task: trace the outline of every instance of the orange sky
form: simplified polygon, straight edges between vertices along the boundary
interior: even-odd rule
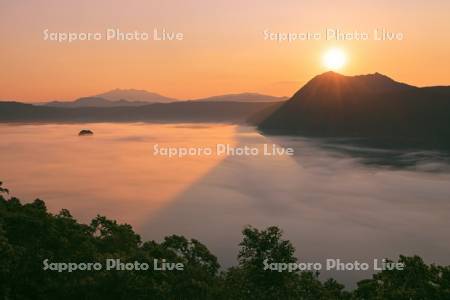
[[[93,95],[115,88],[131,88],[144,89],[177,98],[196,98],[218,94],[242,92],[246,91],[289,96],[314,75],[326,71],[321,61],[324,52],[331,47],[341,47],[348,55],[348,64],[340,72],[348,75],[379,72],[404,82],[421,86],[450,84],[450,1],[369,1],[340,1],[332,4],[327,1],[220,0],[216,1],[154,0],[130,1],[60,1],[54,0],[32,1],[17,0],[13,1],[0,0],[0,99],[13,99],[33,102],[62,99],[72,100],[78,97]],[[48,28],[50,32],[104,32],[108,28],[118,28],[122,31],[137,30],[151,32],[155,28],[184,33],[184,41],[81,41],[61,43],[44,40],[43,30]],[[338,28],[346,32],[361,31],[370,32],[381,27],[404,34],[403,41],[327,41],[323,38],[319,41],[276,42],[264,40],[263,30],[274,32],[323,32],[327,28]]]

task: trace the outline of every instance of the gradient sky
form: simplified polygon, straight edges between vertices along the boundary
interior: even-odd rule
[[[70,100],[83,96],[93,95],[115,88],[132,88],[143,89],[183,99],[246,91],[289,96],[314,75],[326,71],[321,61],[324,53],[331,47],[339,47],[347,53],[348,63],[340,73],[351,75],[379,72],[401,81],[420,86],[450,84],[450,0],[369,1],[316,1],[224,0],[213,1],[175,0],[110,1],[0,0],[0,99],[12,99],[34,102],[65,99]],[[118,28],[123,31],[137,30],[150,32],[155,28],[183,32],[184,41],[92,41],[60,43],[43,40],[43,30],[48,29],[53,32],[104,32],[106,28]],[[404,41],[307,41],[288,43],[265,41],[263,33],[265,29],[275,32],[323,32],[327,27],[350,31],[371,31],[383,27],[391,31],[404,32]]]

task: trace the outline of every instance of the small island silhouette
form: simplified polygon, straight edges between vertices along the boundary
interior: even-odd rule
[[[78,135],[81,136],[88,136],[93,135],[93,131],[86,129],[84,129],[80,131]]]

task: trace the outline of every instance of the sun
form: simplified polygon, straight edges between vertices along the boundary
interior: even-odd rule
[[[345,54],[341,49],[337,48],[333,48],[329,50],[328,50],[323,57],[323,62],[326,68],[332,70],[340,70],[346,64],[347,58]]]

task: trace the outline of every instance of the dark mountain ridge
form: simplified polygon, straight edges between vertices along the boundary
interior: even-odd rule
[[[289,97],[280,97],[262,94],[245,92],[246,93],[231,94],[227,94],[208,97],[205,98],[195,99],[192,101],[206,101],[213,102],[211,101],[224,102],[222,101],[231,102],[277,102],[286,101]]]
[[[408,141],[429,146],[449,146],[450,122],[450,87],[432,87],[420,88],[395,81],[386,76],[377,73],[373,74],[356,76],[345,76],[332,72],[327,72],[312,79],[289,99],[271,114],[259,122],[258,128],[262,131],[268,133],[298,134],[309,136],[332,137],[354,137],[368,139],[385,139],[402,143]]]
[[[145,90],[131,89],[115,89],[110,91],[108,91],[91,97],[94,98],[102,98],[111,101],[115,101],[126,100],[130,102],[134,102],[153,103],[167,103],[179,100],[178,99],[167,97],[157,93],[151,92]]]
[[[118,107],[141,106],[156,103],[163,103],[182,102],[181,100],[165,97],[158,94],[140,90],[135,90],[131,89],[127,90],[116,89],[96,96],[79,98],[73,101],[53,101],[41,104],[45,106],[73,108],[86,107]],[[287,100],[287,97],[279,97],[255,93],[241,93],[237,94],[226,94],[191,100],[188,101],[207,102],[279,102]]]
[[[80,107],[118,107],[135,106],[139,106],[148,105],[148,102],[138,101],[130,101],[122,99],[118,100],[110,100],[99,97],[84,97],[76,100],[67,102],[63,101],[54,101],[43,104],[46,106],[55,107],[75,108]]]
[[[64,107],[54,107],[33,105],[16,102],[0,102],[0,122],[60,122],[64,123],[67,122],[245,122],[249,117],[262,110],[274,104],[269,102],[208,102],[186,101],[179,101],[170,103],[157,103],[136,107],[131,106],[127,107],[74,107],[70,108]]]

